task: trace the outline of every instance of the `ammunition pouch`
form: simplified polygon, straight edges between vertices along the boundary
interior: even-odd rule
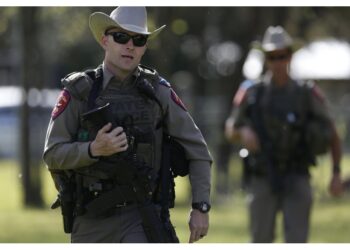
[[[183,177],[189,174],[189,162],[186,157],[185,150],[181,144],[176,141],[173,137],[167,135],[163,135],[163,147],[169,147],[169,163],[174,176],[175,177],[179,176]]]
[[[136,199],[134,197],[134,191],[132,186],[126,185],[116,185],[112,188],[99,188],[105,185],[100,182],[96,183],[94,188],[90,187],[88,192],[89,196],[87,204],[84,207],[85,211],[84,216],[91,218],[104,218],[109,216],[113,214],[115,209],[136,203]]]
[[[308,150],[312,156],[315,156],[327,153],[329,149],[331,141],[332,135],[332,130],[330,122],[327,120],[322,119],[310,118],[306,123],[305,140],[306,146]]]

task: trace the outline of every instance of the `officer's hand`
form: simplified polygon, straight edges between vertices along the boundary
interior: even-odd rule
[[[202,213],[198,210],[194,209],[192,209],[190,213],[189,223],[190,233],[189,243],[193,243],[193,242],[197,241],[207,235],[209,226],[209,214],[207,213]]]
[[[252,152],[256,152],[260,150],[260,146],[259,141],[255,132],[249,127],[244,127],[240,129],[240,136],[242,145],[249,151]]]
[[[341,179],[340,174],[333,174],[333,176],[330,183],[329,190],[329,191],[331,195],[336,197],[340,196],[343,192],[343,185]]]
[[[112,125],[113,124],[109,123],[99,130],[94,141],[91,143],[90,148],[91,153],[93,157],[102,156],[108,156],[119,152],[126,151],[128,147],[127,139],[122,127],[117,127],[111,131],[107,132],[111,129]]]

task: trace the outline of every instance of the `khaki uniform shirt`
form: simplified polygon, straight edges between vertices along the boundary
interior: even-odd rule
[[[190,115],[182,105],[181,101],[169,85],[163,80],[164,84],[160,84],[155,88],[157,96],[166,112],[165,125],[164,129],[166,133],[174,137],[178,142],[184,146],[187,158],[190,162],[190,171],[189,175],[192,188],[193,203],[203,201],[209,202],[211,180],[210,168],[212,160],[205,141],[200,131],[194,122]],[[49,169],[58,169],[62,170],[75,169],[88,166],[99,160],[90,157],[88,152],[89,142],[81,142],[77,141],[77,134],[81,124],[80,119],[82,114],[87,111],[86,99],[79,98],[66,89],[62,91],[52,115],[47,132],[44,153],[44,160]],[[118,81],[113,75],[103,64],[103,90],[107,88],[111,82],[124,86],[132,83],[139,74],[138,68],[123,81]],[[74,84],[84,89],[89,83],[83,78]]]

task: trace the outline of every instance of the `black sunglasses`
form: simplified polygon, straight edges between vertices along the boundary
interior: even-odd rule
[[[288,59],[290,56],[290,54],[284,54],[280,55],[267,55],[266,57],[268,61],[279,61]]]
[[[148,36],[139,34],[132,36],[126,33],[122,32],[108,32],[110,33],[106,33],[106,35],[111,35],[116,43],[123,44],[129,43],[127,42],[131,39],[132,39],[134,46],[141,47],[143,47],[147,42]]]

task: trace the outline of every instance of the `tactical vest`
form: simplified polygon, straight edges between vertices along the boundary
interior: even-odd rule
[[[288,90],[270,87],[266,89],[261,101],[263,118],[269,139],[270,138],[276,162],[284,163],[292,160],[295,153],[299,151],[300,144],[303,136],[303,125],[305,124],[307,112],[306,97],[305,89],[295,84],[287,87]]]
[[[112,119],[128,133],[132,133],[134,137],[137,157],[158,171],[160,167],[162,132],[162,128],[161,124],[163,116],[161,105],[145,94],[139,86],[145,80],[149,82],[155,90],[158,86],[160,79],[156,71],[140,65],[138,69],[140,73],[132,82],[124,86],[119,86],[110,82],[105,89],[102,90],[102,79],[95,80],[100,76],[102,70],[100,66],[97,70],[80,73],[80,81],[70,82],[65,80],[64,84],[74,96],[85,103],[85,112],[95,107],[100,107],[110,102]],[[86,177],[84,181],[91,179],[91,183],[99,179],[108,179],[111,177],[100,166],[100,161],[89,166],[75,170],[78,173]],[[82,122],[77,137],[77,141],[90,141],[96,138],[96,133],[88,133],[87,125]]]
[[[260,112],[261,119],[258,121],[263,123],[254,125],[262,127],[266,138],[261,144],[268,144],[272,159],[277,168],[282,169],[297,167],[308,167],[310,160],[306,149],[305,138],[305,126],[307,121],[310,93],[309,88],[303,83],[293,83],[283,88],[276,87],[267,85],[263,83],[259,83],[252,87],[252,93],[250,97],[250,109],[255,109],[254,112]],[[249,110],[250,115],[253,114],[252,110]]]

